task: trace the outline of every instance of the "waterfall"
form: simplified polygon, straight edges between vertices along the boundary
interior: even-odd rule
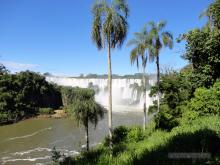
[[[143,94],[142,92],[138,99],[138,91],[131,89],[131,85],[136,83],[139,86],[141,86],[141,79],[134,79],[119,78],[115,79],[112,79],[112,96],[113,110],[115,110],[114,106],[115,107],[127,107],[126,109],[130,108],[138,110],[137,109],[141,110],[143,108],[143,104],[144,100]],[[49,82],[54,83],[58,85],[65,86],[88,88],[89,85],[92,85],[94,87],[98,87],[98,92],[96,92],[95,97],[96,101],[106,107],[107,107],[108,103],[108,89],[107,87],[108,79],[90,78],[79,78],[63,77],[47,76],[46,79]],[[146,103],[148,108],[153,102],[154,98],[149,97],[149,92],[151,91],[146,91]],[[155,84],[155,80],[150,78],[148,84],[153,85]]]

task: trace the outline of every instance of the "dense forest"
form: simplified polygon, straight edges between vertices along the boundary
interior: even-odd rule
[[[24,118],[27,118],[39,114],[40,108],[49,108],[54,109],[59,108],[62,104],[60,89],[56,86],[47,82],[44,77],[36,73],[28,71],[14,74],[10,74],[5,68],[4,66],[1,66],[0,87],[0,123],[15,122]]]

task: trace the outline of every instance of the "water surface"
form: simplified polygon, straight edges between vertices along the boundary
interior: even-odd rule
[[[67,155],[73,155],[77,154],[85,143],[84,135],[85,135],[83,127],[78,127],[74,121],[70,119],[29,119],[12,125],[2,126],[0,128],[0,164],[11,165],[30,165],[51,164],[51,151],[54,146],[63,153]],[[140,111],[130,111],[126,112],[117,112],[113,113],[113,119],[114,127],[120,125],[138,125],[142,124],[143,113]],[[104,119],[99,122],[95,130],[91,124],[89,130],[90,141],[90,145],[93,146],[101,142],[108,132],[107,125],[107,115],[106,113]]]

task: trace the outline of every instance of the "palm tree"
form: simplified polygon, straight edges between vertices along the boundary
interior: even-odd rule
[[[110,147],[112,150],[112,79],[111,58],[111,49],[114,49],[116,46],[121,47],[126,37],[127,33],[128,24],[127,23],[127,19],[129,11],[128,6],[125,0],[112,0],[111,4],[106,4],[108,3],[104,0],[100,0],[102,1],[96,1],[96,2],[93,7],[92,11],[93,15],[92,32],[92,38],[98,49],[101,49],[107,47],[108,51],[108,80],[109,100],[109,104],[108,109],[109,107],[108,115],[109,125],[108,123],[109,129]]]
[[[130,40],[127,44],[127,46],[134,45],[136,46],[132,49],[132,50],[130,54],[130,60],[131,64],[134,64],[136,61],[137,67],[138,69],[139,67],[139,57],[141,57],[142,63],[143,74],[142,79],[143,92],[144,100],[143,110],[144,112],[143,128],[145,131],[146,121],[146,77],[145,72],[147,61],[147,50],[148,46],[150,43],[148,32],[147,33],[146,28],[144,28],[144,30],[140,32],[134,33],[134,38]]]
[[[157,23],[153,22],[149,22],[150,29],[151,45],[149,46],[149,50],[151,55],[156,58],[157,72],[157,88],[158,86],[157,93],[157,110],[159,113],[160,103],[160,71],[159,60],[159,56],[161,49],[165,47],[169,47],[171,50],[173,46],[173,37],[171,33],[167,31],[164,31],[165,25],[166,27],[166,23],[165,21],[161,21]],[[152,58],[152,62],[154,59],[155,58]]]
[[[103,107],[97,103],[95,102],[94,98],[90,98],[90,99],[83,100],[79,100],[79,99],[75,101],[73,107],[72,112],[72,116],[75,118],[78,123],[78,124],[82,124],[85,128],[85,132],[86,146],[87,152],[89,149],[89,122],[93,124],[94,124],[95,128],[97,124],[99,119],[103,118],[104,114]]]

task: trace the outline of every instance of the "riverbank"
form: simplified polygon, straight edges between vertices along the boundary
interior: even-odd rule
[[[67,117],[67,113],[63,110],[54,110],[54,114],[41,114],[35,117],[38,118],[57,118],[55,119],[66,118]]]
[[[9,125],[17,123],[21,121],[28,120],[36,118],[49,118],[60,119],[65,118],[67,117],[67,113],[63,110],[54,110],[54,113],[52,114],[40,114],[36,115],[26,116],[21,119],[14,121],[15,120],[5,121],[0,123],[0,126]]]

